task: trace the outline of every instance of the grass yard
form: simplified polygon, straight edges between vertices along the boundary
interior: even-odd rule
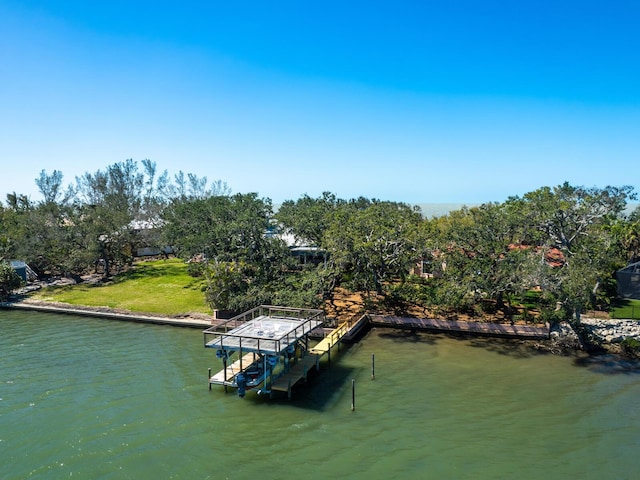
[[[622,319],[636,319],[640,320],[640,300],[625,299],[623,300],[619,300],[612,306],[610,314],[611,318]]]
[[[89,306],[102,306],[117,309],[168,315],[178,315],[192,313],[212,314],[211,310],[206,303],[203,290],[204,280],[192,277],[187,272],[187,265],[178,259],[137,262],[133,269],[117,276],[110,283],[93,285],[87,284],[45,288],[30,295],[39,300]]]

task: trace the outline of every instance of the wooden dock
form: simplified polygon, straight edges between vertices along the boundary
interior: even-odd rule
[[[298,359],[294,365],[290,365],[289,370],[284,373],[274,380],[270,387],[270,391],[278,391],[287,392],[289,400],[291,397],[292,387],[300,381],[304,379],[306,381],[309,370],[314,367],[318,370],[320,358],[325,354],[330,355],[331,349],[343,339],[353,325],[349,322],[344,322],[329,333],[303,357]]]
[[[290,366],[289,370],[281,375],[274,381],[270,387],[270,391],[278,391],[287,392],[289,398],[291,398],[291,390],[293,386],[303,379],[306,381],[308,372],[314,367],[319,370],[319,360],[326,354],[331,359],[331,350],[343,340],[351,336],[362,328],[368,321],[365,315],[356,320],[351,320],[343,322],[336,328],[331,331],[317,344],[308,351],[307,355],[297,360],[296,364]]]
[[[289,370],[276,379],[272,384],[270,388],[273,391],[278,391],[287,392],[289,398],[291,398],[291,388],[302,379],[306,380],[308,372],[315,366],[317,370],[320,355],[311,354],[297,360],[296,364],[291,366]]]
[[[428,331],[451,332],[467,333],[494,336],[530,339],[548,339],[550,332],[550,324],[536,325],[508,324],[488,322],[470,322],[454,320],[436,319],[428,318],[424,319],[384,315],[369,315],[369,321],[372,326],[381,327],[387,327],[422,330]]]
[[[322,355],[330,351],[331,348],[335,345],[348,333],[349,329],[349,322],[344,322],[336,328],[325,337],[319,343],[309,350],[309,353],[316,355]]]
[[[331,361],[331,350],[345,340],[354,340],[366,326],[440,332],[466,333],[476,335],[530,339],[548,339],[550,331],[549,324],[537,325],[463,321],[429,318],[415,318],[387,315],[365,315],[340,323],[337,327],[330,331],[325,328],[326,335],[314,346],[303,352],[300,358],[288,357],[283,347],[274,352],[277,356],[284,357],[283,370],[279,370],[273,377],[265,378],[263,393],[284,392],[291,398],[292,388],[302,380],[307,381],[308,373],[314,368],[319,369],[321,359],[325,354]],[[238,329],[243,328],[244,322],[234,330],[221,333],[214,327],[205,331],[205,335],[211,334],[225,337],[224,345],[227,349],[239,351],[242,357],[211,377],[208,383],[229,386],[233,386],[237,375],[251,366],[275,340],[260,338],[262,343],[253,349],[251,342],[257,339],[258,331],[253,335],[243,335],[242,349],[234,346],[233,339],[241,334]],[[301,330],[301,338],[311,337],[311,332],[322,333],[322,327],[314,324],[309,330]],[[205,346],[220,348],[224,343],[207,342],[205,337]],[[249,321],[261,323],[256,328],[264,329],[264,321],[257,317]],[[242,350],[250,348],[255,351],[243,354]],[[288,350],[292,342],[286,344]]]
[[[245,355],[223,369],[214,375],[210,377],[209,382],[211,384],[226,385],[231,385],[234,377],[238,374],[245,370],[255,362],[258,356],[255,353],[251,352]]]

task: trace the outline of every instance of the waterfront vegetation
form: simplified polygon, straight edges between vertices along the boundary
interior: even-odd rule
[[[167,315],[186,315],[190,313],[211,314],[211,307],[206,303],[203,293],[207,286],[202,278],[190,274],[190,266],[178,258],[169,259],[140,261],[134,264],[133,268],[114,277],[110,281],[94,283],[90,282],[68,285],[48,287],[31,293],[32,299],[41,301],[110,308]],[[640,319],[640,300],[617,300],[611,305],[610,314],[611,318],[629,319]],[[530,291],[516,309],[522,313],[514,315],[515,320],[534,320],[529,312],[535,311],[540,293],[536,291]],[[384,308],[384,301],[379,307]]]
[[[625,313],[625,305],[616,303],[616,270],[640,259],[640,209],[628,211],[628,201],[637,198],[631,187],[584,188],[566,184],[542,188],[502,202],[462,208],[434,218],[425,218],[417,208],[403,203],[364,198],[343,200],[328,192],[317,198],[306,196],[286,201],[275,212],[270,200],[253,193],[232,195],[225,184],[190,174],[157,173],[153,162],[128,160],[78,178],[64,189],[62,172],[42,172],[36,182],[43,197],[39,202],[13,192],[0,208],[0,260],[18,258],[26,261],[41,277],[67,277],[77,280],[79,285],[48,290],[38,295],[57,301],[168,314],[222,310],[242,311],[259,304],[285,304],[294,307],[317,307],[336,304],[336,291],[358,294],[363,310],[415,315],[432,315],[529,322],[562,320],[590,309]],[[154,251],[165,259],[155,263],[139,263],[138,251]],[[12,290],[15,277],[2,280],[4,291]],[[80,283],[89,275],[100,277],[98,282]]]
[[[30,298],[40,301],[99,307],[104,306],[109,308],[166,315],[187,315],[191,313],[211,314],[211,307],[206,303],[203,293],[207,285],[201,277],[195,277],[189,273],[190,269],[188,264],[177,258],[170,259],[138,261],[131,270],[117,275],[111,281],[94,283],[89,282],[60,286],[51,286],[31,293]],[[611,306],[609,314],[612,318],[625,319],[640,319],[640,300],[617,300]],[[521,314],[514,316],[515,320],[533,320],[528,312],[535,310],[540,292],[532,291],[527,294],[519,307]]]

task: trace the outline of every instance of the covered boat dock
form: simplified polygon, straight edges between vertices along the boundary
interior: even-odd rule
[[[311,332],[324,324],[325,319],[323,310],[301,309],[263,305],[204,331],[204,347],[216,349],[216,355],[223,361],[223,368],[218,373],[209,376],[209,385],[221,385],[238,389],[239,396],[244,396],[248,388],[262,387],[258,393],[270,393],[274,390],[282,390],[281,383],[277,381],[285,375],[298,371],[300,365],[317,365],[319,356],[310,352],[309,339]],[[290,386],[301,379],[290,377],[287,381],[288,391],[290,396]],[[306,378],[306,369],[303,376]]]

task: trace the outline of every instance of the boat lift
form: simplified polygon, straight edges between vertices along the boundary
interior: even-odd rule
[[[214,375],[209,375],[209,387],[213,384],[236,388],[240,397],[244,397],[247,389],[263,386],[259,393],[271,393],[273,384],[277,379],[290,371],[291,364],[303,359],[305,364],[312,359],[317,363],[318,355],[310,353],[309,344],[309,335],[315,329],[323,325],[325,319],[323,310],[309,309],[301,309],[263,305],[204,331],[204,347],[216,349],[216,356],[223,361],[223,369]]]

